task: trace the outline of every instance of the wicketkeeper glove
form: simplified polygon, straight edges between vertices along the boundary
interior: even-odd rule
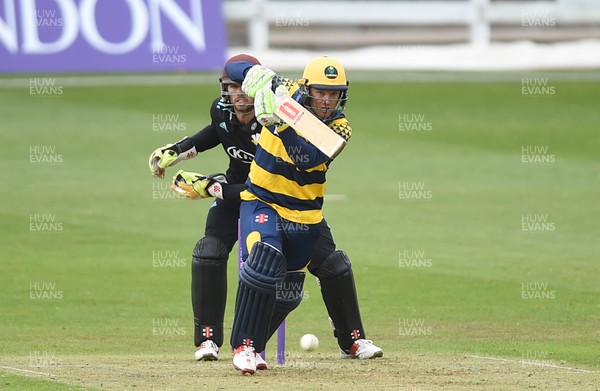
[[[192,142],[188,137],[185,137],[175,144],[168,144],[164,147],[158,148],[151,153],[149,160],[149,166],[152,176],[160,178],[164,178],[166,168],[175,164],[182,160],[187,159],[198,155]]]
[[[242,91],[246,93],[247,96],[254,98],[257,92],[262,89],[266,87],[271,87],[273,77],[275,76],[275,72],[270,69],[265,67],[261,65],[254,65],[246,74],[243,81],[242,86]]]
[[[259,123],[260,123],[264,126],[269,126],[281,122],[281,119],[275,114],[276,108],[276,97],[289,94],[287,90],[283,85],[279,85],[274,94],[270,88],[266,87],[259,90],[256,94],[254,103],[255,111],[255,115]]]
[[[222,184],[226,184],[227,180],[224,174],[219,173],[206,176],[198,173],[188,172],[180,169],[173,178],[173,183],[171,187],[176,193],[184,197],[192,199],[200,199],[212,197],[215,197],[223,199]]]
[[[169,144],[164,147],[155,149],[150,156],[149,161],[149,166],[151,173],[154,177],[163,178],[165,173],[165,168],[173,164],[177,160],[178,156],[177,152],[168,148],[173,146],[175,144]]]

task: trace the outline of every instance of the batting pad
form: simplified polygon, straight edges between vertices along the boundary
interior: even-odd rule
[[[304,294],[303,286],[306,273],[302,271],[290,271],[287,272],[283,281],[276,286],[276,301],[273,315],[271,319],[267,341],[268,341],[275,332],[286,317],[290,313],[301,304]]]
[[[277,287],[284,279],[287,268],[285,258],[278,250],[263,242],[258,242],[254,246],[247,260],[240,271],[231,339],[231,344],[234,349],[243,344],[252,346],[259,352],[264,350],[267,340],[267,336],[276,301]]]

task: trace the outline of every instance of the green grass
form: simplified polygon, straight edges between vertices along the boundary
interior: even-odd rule
[[[369,336],[391,356],[399,352],[436,353],[463,353],[520,358],[539,351],[551,359],[598,369],[600,310],[598,222],[600,184],[599,125],[600,82],[555,82],[556,95],[545,97],[523,97],[518,83],[353,83],[347,113],[355,132],[349,146],[331,166],[327,193],[346,195],[346,200],[326,202],[325,213],[340,248],[347,250],[353,262],[364,322]],[[2,181],[0,232],[2,239],[0,348],[2,365],[10,365],[9,356],[103,354],[191,353],[193,327],[189,297],[189,253],[203,233],[204,221],[210,202],[152,198],[170,195],[148,172],[147,158],[152,149],[197,131],[209,121],[208,106],[218,90],[216,84],[150,87],[65,87],[62,97],[30,96],[26,87],[0,89],[0,117]],[[324,351],[336,351],[316,282],[307,278],[307,300],[290,316],[288,338],[292,347],[306,331],[319,335]],[[204,173],[222,171],[228,162],[222,150],[217,148],[179,166]],[[548,165],[526,165],[521,162],[522,146],[544,146],[556,161]],[[30,165],[30,147],[51,145],[64,161],[58,165]],[[399,117],[404,114],[423,115],[432,131],[408,134],[399,130]],[[152,132],[153,114],[176,114],[186,131]],[[522,232],[522,214],[548,215],[553,231]],[[30,215],[50,214],[62,225],[62,231],[30,232]],[[421,250],[431,262],[431,267],[401,268],[400,251]],[[53,283],[63,297],[55,300],[31,300],[30,284]],[[432,199],[400,200],[400,183],[421,183]],[[153,268],[153,251],[176,251],[183,267]],[[60,386],[4,373],[2,382],[23,389]],[[541,282],[552,298],[523,300],[522,285]],[[158,318],[177,322],[178,336],[153,335],[153,324]],[[225,324],[230,328],[235,287],[235,256],[229,264],[229,298]],[[403,335],[403,324],[423,323],[421,335]]]
[[[37,390],[52,391],[65,391],[94,390],[91,388],[84,388],[76,386],[68,385],[56,381],[35,379],[22,376],[19,376],[6,373],[0,373],[0,386],[4,389],[28,391],[33,389]]]

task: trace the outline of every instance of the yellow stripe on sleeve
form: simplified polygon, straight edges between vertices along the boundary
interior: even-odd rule
[[[261,132],[260,143],[261,147],[270,154],[277,157],[283,161],[290,164],[294,164],[290,158],[281,139],[266,129],[265,131]]]

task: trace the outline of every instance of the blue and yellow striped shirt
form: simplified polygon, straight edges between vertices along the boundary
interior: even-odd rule
[[[281,126],[262,129],[254,160],[251,165],[245,191],[241,193],[242,200],[253,200],[258,199],[274,208],[280,216],[289,221],[307,224],[317,224],[323,219],[322,212],[323,199],[326,187],[326,173],[331,160],[312,144],[296,133],[294,129],[285,124]],[[337,112],[331,119],[325,122],[329,127],[347,140],[351,137],[351,128],[341,112]],[[285,84],[296,99],[298,84],[289,82]]]

